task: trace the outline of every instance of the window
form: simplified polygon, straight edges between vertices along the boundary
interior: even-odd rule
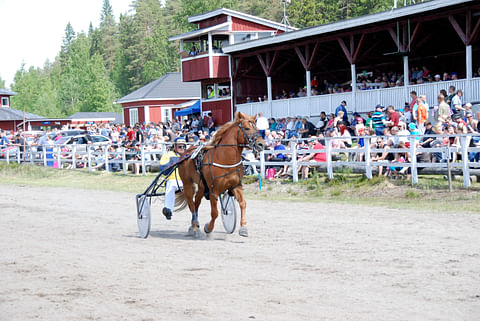
[[[9,107],[9,101],[8,97],[2,97],[1,100],[1,106],[4,107]]]
[[[138,109],[136,108],[130,108],[129,110],[130,126],[135,126],[138,122]]]
[[[263,38],[272,36],[272,32],[258,32],[258,38]]]
[[[101,143],[108,142],[109,140],[108,138],[100,136],[91,136],[93,142],[96,143]]]
[[[208,84],[203,87],[202,95],[203,99],[213,99],[230,97],[230,82],[224,82],[226,83],[222,83]]]
[[[235,33],[234,36],[234,42],[235,44],[247,41],[252,40],[257,38],[257,34],[255,33]]]

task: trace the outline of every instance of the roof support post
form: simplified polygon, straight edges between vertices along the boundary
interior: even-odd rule
[[[408,87],[409,83],[409,65],[408,56],[406,55],[404,56],[403,57],[403,62],[404,86],[404,95],[405,97],[409,97]]]
[[[311,74],[310,70],[306,70],[306,82],[307,92],[307,96],[310,97],[311,95]]]
[[[272,92],[271,77],[269,76],[267,76],[267,97],[269,102],[273,101],[272,100]]]
[[[472,89],[471,83],[473,70],[472,57],[472,45],[467,45],[466,48],[466,80],[467,78],[465,89],[465,99],[471,100],[473,96],[472,97],[471,87]]]
[[[466,77],[469,81],[472,77],[472,72],[473,68],[472,61],[472,45],[467,45],[466,48]]]
[[[212,33],[210,32],[208,32],[208,53],[209,71],[209,78],[213,78],[213,48]]]

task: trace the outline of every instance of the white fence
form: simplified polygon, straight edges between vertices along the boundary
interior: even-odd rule
[[[347,109],[352,112],[360,112],[365,113],[374,110],[377,104],[381,104],[384,106],[392,105],[398,108],[404,107],[405,102],[411,102],[409,94],[412,91],[416,91],[418,95],[425,94],[430,105],[433,106],[437,103],[437,96],[442,88],[446,90],[452,85],[464,91],[463,102],[480,101],[480,78],[475,78],[469,81],[464,79],[444,82],[438,82],[416,85],[410,85],[406,87],[399,87],[371,90],[332,94],[288,99],[241,104],[236,105],[238,111],[253,115],[262,112],[264,116],[277,118],[282,117],[291,117],[299,115],[303,116],[314,117],[319,116],[322,111],[327,113],[333,113],[342,100],[347,101]]]
[[[110,151],[110,145],[106,145],[99,149],[90,145],[72,144],[66,150],[64,145],[42,146],[25,146],[25,152],[22,152],[23,146],[10,145],[0,156],[0,160],[9,163],[15,163],[38,164],[46,167],[63,168],[88,168],[89,171],[99,170],[114,171],[121,171],[126,175],[130,166],[134,172],[137,165],[144,176],[146,174],[148,166],[152,166],[159,165],[159,161],[164,152],[167,148],[167,144],[162,144],[160,148],[154,149],[147,145],[141,145],[137,151],[132,151],[123,147]]]
[[[447,162],[442,163],[422,162],[417,162],[417,157],[410,157],[411,161],[402,163],[385,161],[372,161],[371,153],[383,153],[386,149],[372,148],[370,142],[378,137],[364,136],[364,147],[357,146],[349,148],[335,149],[331,148],[331,141],[337,139],[344,139],[344,137],[337,137],[325,138],[325,149],[321,150],[304,149],[298,150],[298,140],[290,140],[290,147],[285,150],[266,150],[261,152],[259,160],[253,161],[244,161],[245,166],[255,166],[260,168],[261,175],[265,178],[265,170],[267,166],[291,166],[292,170],[293,181],[298,181],[298,170],[300,166],[322,167],[326,169],[329,177],[334,178],[334,169],[352,168],[363,171],[368,179],[372,179],[372,169],[382,166],[389,167],[410,167],[412,184],[418,184],[418,170],[424,168],[431,168],[446,172],[452,170],[461,171],[464,179],[464,186],[468,188],[471,184],[470,174],[480,175],[480,162],[469,161],[469,154],[480,153],[480,147],[467,147],[467,141],[473,135],[448,135],[448,137],[459,137],[460,141],[459,146],[447,146],[427,148],[418,148],[416,143],[420,136],[408,136],[410,143],[410,148],[390,148],[388,153],[406,153],[410,155],[416,155],[420,153],[441,153],[446,156]],[[109,146],[104,146],[103,150],[96,150],[90,145],[74,145],[67,151],[63,145],[39,149],[27,145],[24,153],[17,146],[13,149],[2,152],[0,160],[7,163],[34,164],[59,168],[87,168],[90,172],[96,169],[110,171],[114,168],[126,174],[130,165],[134,171],[134,166],[139,166],[143,175],[147,173],[147,167],[159,165],[159,160],[167,148],[166,144],[155,150],[146,145],[141,145],[138,151],[131,152],[124,148],[119,148],[114,151],[109,151]],[[301,154],[326,153],[326,162],[303,162],[299,161]],[[265,161],[265,155],[280,153],[292,156],[289,161],[281,162]],[[341,153],[354,156],[359,154],[363,155],[362,161],[355,160],[358,157],[349,157],[353,160],[340,161],[333,158],[334,153]],[[449,162],[451,153],[458,153],[461,157],[461,162]],[[432,137],[442,140],[446,135],[426,135],[421,137]]]
[[[345,139],[342,137],[337,137],[325,138],[325,149],[319,150],[308,149],[302,150],[298,150],[296,141],[292,139],[290,148],[285,150],[267,150],[261,152],[260,160],[253,162],[244,162],[244,165],[248,165],[259,166],[261,175],[264,179],[266,166],[291,166],[293,179],[294,183],[298,181],[298,169],[302,166],[321,167],[326,168],[329,178],[334,179],[334,169],[354,168],[359,169],[364,173],[368,179],[372,179],[372,168],[378,168],[379,166],[390,167],[410,167],[412,184],[418,184],[418,173],[419,169],[427,168],[441,170],[437,173],[447,173],[453,170],[460,170],[464,179],[464,187],[471,187],[471,174],[480,175],[480,162],[473,162],[469,161],[469,153],[480,153],[480,147],[471,147],[467,146],[468,137],[473,137],[466,135],[450,135],[447,137],[459,137],[461,144],[458,146],[447,146],[427,148],[419,148],[415,142],[421,137],[431,137],[439,139],[443,139],[446,135],[428,135],[426,136],[408,136],[410,144],[410,148],[388,148],[389,153],[406,153],[410,155],[417,155],[421,153],[441,153],[446,156],[447,162],[441,162],[437,163],[429,162],[417,162],[417,157],[410,157],[411,161],[402,163],[398,162],[393,163],[388,161],[372,161],[371,153],[383,153],[386,149],[372,148],[370,143],[372,139],[376,139],[377,137],[364,136],[364,147],[360,148],[359,147],[336,149],[331,148],[331,140],[338,139]],[[310,154],[312,153],[326,153],[326,162],[303,162],[299,161],[299,156],[303,154]],[[272,154],[281,154],[291,155],[291,159],[284,162],[272,161],[265,161],[265,155]],[[346,161],[334,160],[333,153],[344,153],[347,157]],[[461,162],[450,162],[452,152],[461,154]],[[362,153],[364,160],[360,161],[354,160],[348,161],[348,155],[356,155]]]

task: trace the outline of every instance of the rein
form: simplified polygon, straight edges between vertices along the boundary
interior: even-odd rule
[[[241,169],[238,167],[243,163],[240,155],[240,159],[237,163],[230,165],[226,165],[213,162],[213,159],[216,147],[240,147],[242,148],[247,147],[253,150],[255,147],[255,143],[258,137],[261,137],[257,129],[252,135],[248,135],[240,122],[238,123],[237,136],[237,140],[240,133],[240,131],[243,135],[244,139],[247,143],[239,144],[212,144],[208,146],[213,146],[213,149],[209,156],[209,163],[203,163],[203,156],[199,160],[197,164],[197,169],[199,172],[202,180],[206,189],[208,189],[205,179],[203,176],[201,169],[202,166],[208,166],[212,180],[210,190],[213,190],[215,180],[224,177],[228,176],[234,173],[237,173],[239,178],[239,183],[235,186],[229,188],[229,192],[230,191],[237,187],[242,185],[241,178]],[[218,176],[214,176],[212,169],[213,166],[226,169],[233,169],[222,175]],[[252,128],[256,128],[255,124],[251,121],[249,121],[252,126]]]

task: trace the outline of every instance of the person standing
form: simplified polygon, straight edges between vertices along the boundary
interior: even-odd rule
[[[464,112],[465,114],[465,109],[466,108],[462,107],[462,101],[463,91],[460,89],[458,89],[455,96],[453,97],[452,102],[452,110],[455,114],[459,114],[463,119],[465,117]]]
[[[269,123],[267,118],[263,116],[263,112],[259,112],[256,121],[256,125],[259,132],[263,139],[265,139],[265,132],[268,128],[269,130]]]
[[[165,196],[164,207],[162,211],[167,220],[171,219],[175,203],[175,194],[177,190],[183,187],[183,184],[181,180],[179,175],[178,168],[175,169],[164,174],[169,176],[167,176],[167,181],[165,189]],[[163,155],[160,161],[160,172],[164,171],[170,166],[177,162],[185,151],[186,145],[186,140],[182,137],[177,137],[174,141],[174,145],[172,150],[168,152]]]
[[[386,123],[385,117],[383,113],[383,106],[379,105],[376,106],[376,111],[373,113],[372,118],[372,122],[373,128],[375,131],[375,135],[379,136],[383,136],[384,135],[385,127],[385,121]]]
[[[443,94],[439,94],[437,98],[439,104],[435,119],[436,121],[445,122],[450,115],[450,106],[445,102],[445,98]]]
[[[424,125],[427,120],[428,115],[426,106],[424,105],[422,99],[419,98],[417,101],[417,106],[418,104],[416,117],[418,130],[423,134],[424,130]]]
[[[340,105],[336,108],[335,112],[335,116],[338,116],[339,111],[343,111],[343,120],[346,124],[348,121],[348,115],[346,107],[347,104],[346,101],[342,101]]]

